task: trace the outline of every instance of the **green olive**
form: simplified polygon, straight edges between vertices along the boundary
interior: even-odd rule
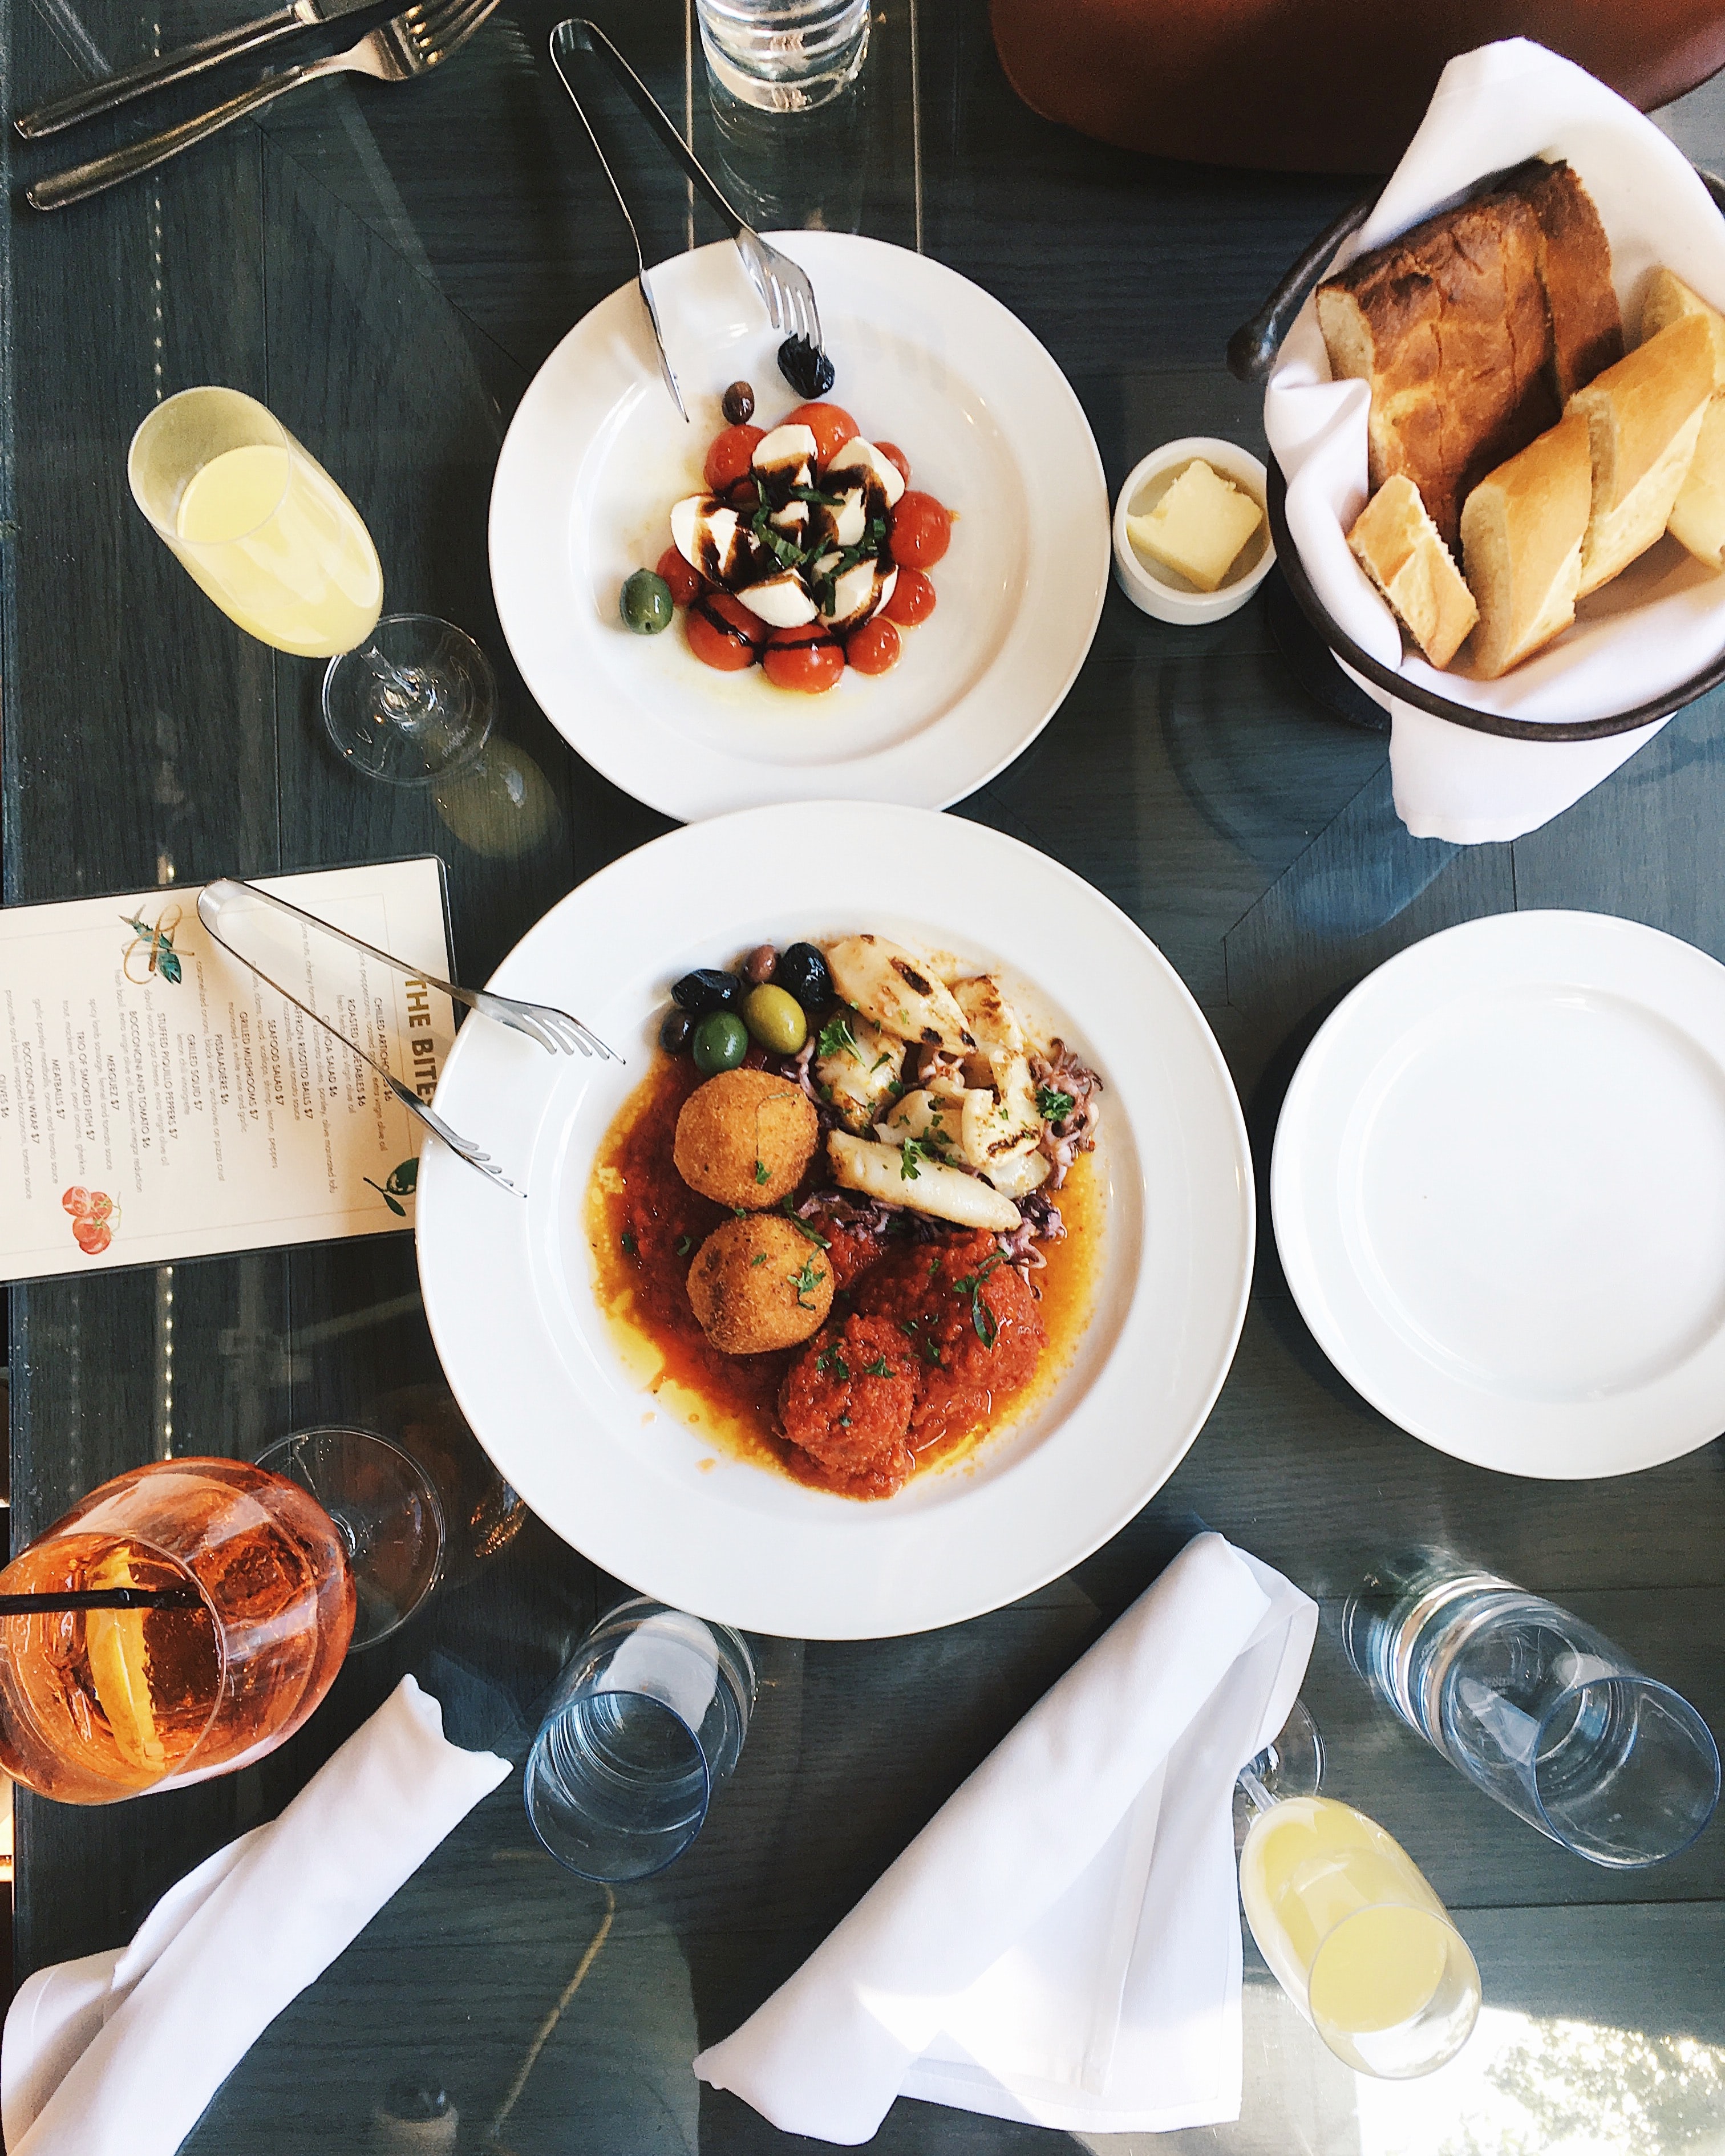
[[[742,1020],[732,1012],[721,1011],[710,1014],[696,1027],[691,1043],[692,1059],[698,1070],[706,1077],[737,1068],[743,1061],[748,1048],[748,1032]]]
[[[669,584],[654,571],[641,569],[632,573],[622,587],[620,606],[621,617],[631,632],[645,635],[658,634],[668,626],[674,618],[675,608]]]
[[[752,988],[742,1004],[742,1015],[750,1034],[762,1048],[781,1055],[795,1055],[803,1046],[808,1036],[808,1019],[801,1006],[789,992],[768,983],[762,983]]]

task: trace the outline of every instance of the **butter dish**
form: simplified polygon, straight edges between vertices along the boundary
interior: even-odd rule
[[[1238,446],[1218,438],[1190,437],[1173,441],[1154,450],[1135,466],[1119,490],[1113,516],[1112,539],[1116,582],[1134,605],[1158,619],[1181,624],[1198,624],[1223,619],[1242,608],[1263,580],[1276,559],[1266,517],[1245,542],[1217,589],[1204,592],[1175,570],[1150,559],[1132,542],[1127,519],[1148,514],[1187,467],[1199,459],[1265,509],[1266,475],[1263,463]]]

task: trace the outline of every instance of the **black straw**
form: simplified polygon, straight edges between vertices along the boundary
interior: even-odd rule
[[[203,1598],[195,1589],[187,1587],[155,1590],[131,1588],[50,1590],[37,1593],[0,1593],[0,1617],[83,1610],[187,1609],[203,1607]]]

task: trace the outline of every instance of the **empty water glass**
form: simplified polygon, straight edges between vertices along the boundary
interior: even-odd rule
[[[610,1610],[589,1633],[560,1678],[527,1762],[524,1794],[527,1815],[542,1845],[562,1865],[584,1877],[615,1883],[643,1879],[663,1869],[692,1843],[705,1820],[712,1793],[737,1765],[755,1696],[756,1674],[748,1649],[739,1633],[639,1596]]]
[[[1423,1553],[1387,1570],[1381,1599],[1351,1598],[1343,1618],[1348,1660],[1411,1727],[1486,1792],[1571,1852],[1604,1866],[1626,1869],[1655,1863],[1686,1849],[1708,1823],[1721,1793],[1720,1758],[1713,1737],[1697,1712],[1673,1689],[1640,1672],[1624,1652],[1589,1625],[1550,1602],[1443,1553]]]
[[[869,0],[697,0],[696,9],[708,68],[720,88],[742,103],[762,110],[792,112],[814,109],[839,95],[858,75],[866,52],[870,20]]]

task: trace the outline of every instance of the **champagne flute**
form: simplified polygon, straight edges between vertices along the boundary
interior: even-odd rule
[[[1316,1793],[1322,1753],[1310,1717],[1298,1703],[1281,1739],[1244,1768],[1238,1782],[1255,1814],[1239,1858],[1241,1900],[1255,1939],[1278,1982],[1331,2051],[1357,2071],[1386,2079],[1413,2078],[1431,2071],[1455,2056],[1472,2032],[1482,1999],[1476,1964],[1439,1899],[1405,1851],[1383,1829],[1353,1808]],[[1305,1774],[1276,1769],[1284,1738],[1289,1754],[1310,1769],[1309,1788],[1291,1789]],[[1276,1787],[1258,1770],[1268,1765]]]
[[[355,1625],[355,1586],[341,1538],[330,1517],[293,1482],[235,1459],[188,1458],[155,1462],[101,1485],[0,1572],[0,1592],[49,1595],[131,1589],[185,1599],[182,1606],[45,1610],[0,1618],[0,1767],[41,1795],[94,1804],[189,1784],[249,1764],[285,1743],[322,1701],[341,1666]]]
[[[464,632],[434,617],[404,613],[382,618],[383,578],[376,548],[360,515],[326,470],[260,402],[230,388],[206,385],[182,391],[157,404],[136,430],[128,456],[128,476],[136,505],[196,583],[241,629],[275,648],[299,655],[330,657],[322,693],[326,724],[339,754],[364,773],[398,784],[427,784],[478,754],[496,707],[495,679],[483,652]]]

